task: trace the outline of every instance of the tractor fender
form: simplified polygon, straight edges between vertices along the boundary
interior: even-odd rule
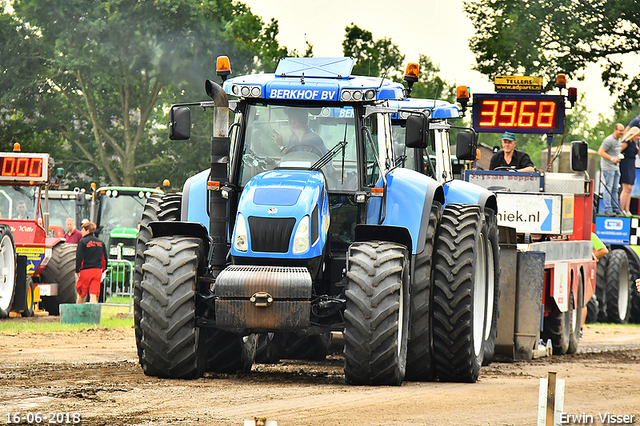
[[[180,220],[184,222],[193,222],[202,224],[205,228],[208,235],[209,227],[209,219],[207,201],[207,183],[210,170],[207,169],[187,179],[184,185],[182,193],[181,214]]]
[[[177,221],[156,221],[148,223],[154,238],[177,235],[198,238],[202,240],[204,244],[204,252],[208,253],[212,243],[211,239],[206,228],[202,223]]]
[[[404,244],[411,249],[411,254],[420,254],[424,250],[431,208],[434,201],[444,205],[445,197],[443,187],[435,180],[425,175],[408,169],[396,168],[387,174],[387,187],[385,201],[384,221],[379,225],[379,217],[382,201],[382,197],[371,197],[368,202],[366,225],[356,225],[356,239],[360,236],[364,240],[381,233],[393,235],[393,233],[376,227],[390,227],[405,228],[409,233],[397,233],[397,239],[389,240]],[[380,179],[375,187],[383,187]]]
[[[469,182],[458,180],[455,180],[444,183],[445,205],[454,203],[459,204],[465,204],[478,205],[485,209],[490,209],[497,213],[497,200],[494,193],[484,188]]]

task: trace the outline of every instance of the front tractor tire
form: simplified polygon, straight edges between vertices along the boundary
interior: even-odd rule
[[[53,247],[52,257],[40,276],[40,282],[47,283],[58,283],[58,296],[42,296],[42,308],[47,311],[52,315],[59,315],[60,309],[60,304],[71,304],[76,303],[77,298],[75,273],[77,244],[59,243]]]
[[[434,264],[433,310],[433,342],[436,374],[441,381],[456,382],[473,382],[477,380],[483,359],[483,342],[485,333],[487,270],[487,226],[480,206],[452,204],[445,207],[435,243]]]
[[[434,370],[432,348],[431,319],[431,304],[430,300],[432,288],[432,263],[435,235],[442,212],[442,205],[435,201],[430,210],[424,250],[415,257],[414,273],[411,279],[411,291],[410,334],[407,352],[407,363],[405,380],[416,381],[434,381]]]
[[[134,294],[134,331],[137,344],[141,339],[140,320],[142,314],[139,308],[142,294],[141,283],[143,275],[142,268],[144,261],[144,254],[147,242],[153,237],[152,231],[149,224],[155,221],[179,221],[181,212],[181,195],[177,194],[152,194],[147,200],[142,215],[136,243],[133,296]],[[140,346],[138,343],[138,356],[141,357]]]
[[[204,256],[202,241],[197,238],[180,236],[154,238],[148,241],[142,266],[141,298],[135,312],[141,312],[140,325],[140,338],[137,342],[141,365],[146,375],[182,379],[194,379],[202,376],[206,368],[206,349],[207,331],[196,326],[196,288],[199,270],[202,264]]]
[[[407,248],[395,243],[373,241],[352,243],[348,253],[347,268],[346,301],[344,339],[345,375],[347,383],[367,385],[401,385],[405,377],[409,323],[410,302],[409,293],[409,265]]]

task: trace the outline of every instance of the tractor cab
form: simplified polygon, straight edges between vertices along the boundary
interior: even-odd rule
[[[97,229],[96,233],[109,247],[109,259],[124,259],[133,262],[135,255],[135,247],[138,227],[144,206],[151,194],[162,193],[161,190],[149,188],[119,187],[101,187],[96,190],[94,207]]]

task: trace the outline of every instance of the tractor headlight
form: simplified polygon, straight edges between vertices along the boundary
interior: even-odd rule
[[[298,226],[294,236],[293,247],[293,253],[298,254],[306,252],[309,248],[309,216],[304,216],[301,220]]]
[[[237,222],[236,220],[235,230],[234,247],[239,251],[247,252],[248,248],[248,240],[246,224],[244,219],[242,215],[238,213]]]

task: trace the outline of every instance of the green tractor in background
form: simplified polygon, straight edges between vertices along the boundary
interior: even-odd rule
[[[100,297],[100,302],[108,301],[109,295],[118,292],[130,293],[135,260],[136,244],[138,233],[138,226],[141,219],[143,210],[148,198],[153,194],[164,194],[162,190],[158,188],[105,186],[97,189],[92,200],[92,217],[97,225],[96,236],[107,244],[109,256],[107,270],[107,278],[104,282]],[[168,181],[164,184],[168,186]]]

